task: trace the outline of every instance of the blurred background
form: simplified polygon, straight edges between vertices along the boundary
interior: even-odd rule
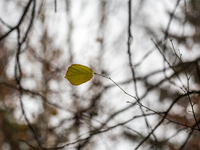
[[[200,116],[199,112],[200,106],[200,51],[200,0],[94,0],[0,0],[0,149],[7,150],[59,149],[64,150],[130,150],[134,149],[147,150],[168,150],[189,149],[200,150]],[[72,64],[81,64],[92,68],[94,72],[110,77],[128,94],[124,93],[121,89],[108,79],[95,75],[90,81],[79,86],[73,86],[64,77],[68,68]],[[135,97],[141,104],[137,103]]]

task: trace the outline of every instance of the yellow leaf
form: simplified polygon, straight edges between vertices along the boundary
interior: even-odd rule
[[[86,66],[78,64],[73,64],[68,68],[65,78],[67,78],[69,80],[72,85],[79,85],[84,83],[90,80],[93,76],[93,70],[90,68]]]

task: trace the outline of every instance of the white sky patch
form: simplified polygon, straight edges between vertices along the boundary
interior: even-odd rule
[[[38,114],[43,112],[43,108],[41,102],[42,101],[35,98],[30,97],[32,96],[27,95],[23,95],[22,98],[23,103],[25,112],[27,117],[28,118],[30,122],[34,122],[35,120],[36,119],[37,119]],[[24,121],[24,119],[22,114],[21,105],[20,107],[20,102],[18,102],[18,109],[15,110],[15,117],[20,120],[23,118]],[[26,122],[25,120],[24,122]]]

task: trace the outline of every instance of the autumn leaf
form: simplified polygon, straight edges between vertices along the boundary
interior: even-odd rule
[[[65,78],[69,80],[72,85],[79,85],[84,83],[90,80],[93,76],[93,70],[90,68],[86,66],[78,64],[73,64],[68,68]]]

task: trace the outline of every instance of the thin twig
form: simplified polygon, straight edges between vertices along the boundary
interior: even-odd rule
[[[132,78],[134,82],[134,87],[136,95],[137,102],[140,104],[140,109],[142,113],[144,116],[144,118],[147,128],[151,130],[151,126],[149,124],[144,112],[143,108],[141,106],[143,105],[138,101],[140,101],[139,94],[138,96],[137,82],[134,69],[133,66],[132,59],[131,48],[131,44],[133,40],[132,34],[131,31],[132,14],[131,12],[132,10],[132,0],[129,0],[128,3],[128,37],[127,46],[127,50],[129,61],[129,65],[131,70],[132,76]],[[153,134],[154,137],[157,142],[157,139],[155,135]]]
[[[176,51],[173,43],[171,39],[170,42],[171,40],[171,43],[174,53],[179,60],[182,66],[185,73],[185,75],[187,79],[187,88],[185,89],[186,91],[187,96],[191,107],[193,116],[197,126],[200,132],[200,128],[195,114],[194,108],[194,104],[192,104],[192,102],[189,94],[188,94],[190,90],[190,82],[189,84],[190,77],[189,77],[185,67],[182,60],[181,56],[178,55]]]
[[[12,28],[6,33],[2,36],[0,37],[0,41],[4,39],[6,37],[12,32],[15,30],[19,30],[18,29],[25,17],[27,13],[32,2],[32,1],[36,1],[34,0],[29,0],[29,1],[24,9],[23,13],[20,19],[19,20],[18,24],[14,27]]]
[[[34,2],[34,4],[32,10],[33,13],[32,16],[29,26],[26,32],[25,36],[24,36],[22,41],[20,41],[21,37],[21,32],[19,27],[20,25],[27,13],[30,5],[31,5],[32,0],[30,0],[26,7],[20,20],[18,23],[19,24],[15,27],[17,31],[17,38],[18,46],[16,54],[15,72],[15,79],[19,88],[19,94],[20,104],[23,116],[24,116],[25,120],[28,125],[29,128],[33,134],[34,137],[38,144],[41,149],[42,147],[42,145],[36,133],[36,132],[32,126],[28,118],[27,118],[22,99],[23,93],[23,89],[21,83],[22,76],[22,72],[20,60],[21,47],[22,45],[25,41],[25,39],[29,32],[33,21],[35,6],[35,0],[33,0]],[[10,32],[12,30],[11,28]]]

